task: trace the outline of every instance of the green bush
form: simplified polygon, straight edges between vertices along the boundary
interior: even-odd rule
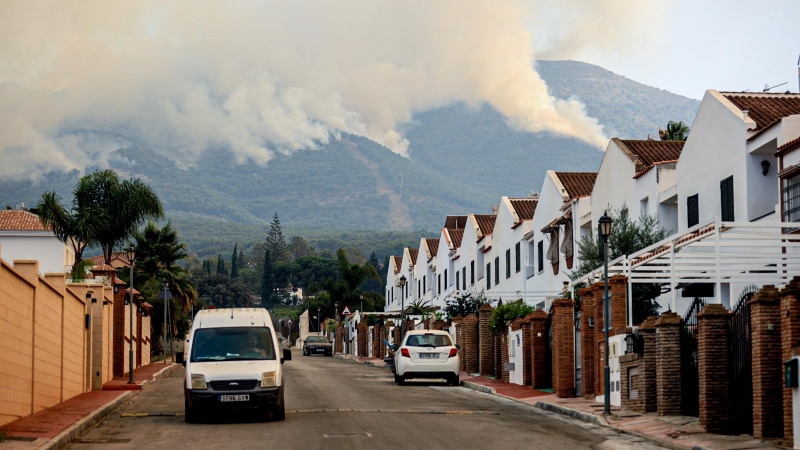
[[[524,317],[533,312],[535,308],[526,304],[521,300],[517,300],[517,301],[504,304],[493,310],[492,316],[489,321],[488,325],[493,334],[497,335],[502,333],[507,327],[507,323],[518,318]]]

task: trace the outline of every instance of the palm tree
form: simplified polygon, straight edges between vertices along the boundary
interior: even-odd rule
[[[146,278],[146,282],[153,284],[157,291],[161,282],[167,282],[172,295],[177,300],[186,308],[197,301],[198,294],[191,282],[186,277],[187,271],[176,263],[187,257],[186,244],[179,242],[180,238],[176,230],[172,228],[171,221],[167,222],[163,228],[158,228],[156,224],[149,220],[142,230],[134,232],[133,236],[136,242],[137,254],[137,271]]]
[[[685,141],[688,137],[690,129],[684,122],[680,121],[677,122],[673,121],[669,121],[666,129],[659,129],[659,135],[662,141]]]
[[[409,315],[425,315],[429,313],[431,309],[430,301],[424,301],[420,299],[413,302],[406,308],[405,313]]]
[[[373,265],[368,262],[361,264],[351,264],[347,259],[345,250],[340,248],[336,253],[339,270],[339,279],[328,278],[319,284],[318,287],[328,292],[332,301],[339,301],[342,306],[349,304],[355,305],[360,301],[361,287],[368,279],[380,280],[380,276]]]

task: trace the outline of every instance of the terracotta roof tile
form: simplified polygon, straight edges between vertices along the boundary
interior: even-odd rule
[[[451,241],[454,248],[460,248],[462,241],[464,230],[462,229],[452,229],[447,231],[450,237]]]
[[[95,265],[91,270],[92,272],[96,272],[100,273],[105,272],[117,272],[117,269],[109,265],[103,264],[99,264],[101,265]]]
[[[463,229],[467,223],[468,217],[467,215],[448,215],[443,228],[452,229]]]
[[[48,227],[43,226],[38,216],[29,212],[21,210],[0,210],[0,231],[50,231]]]
[[[127,252],[112,252],[111,260],[118,259],[125,263],[126,265],[130,264],[127,256]],[[99,255],[89,258],[95,266],[105,264],[105,259],[103,255]]]
[[[530,220],[533,218],[538,203],[538,199],[528,198],[510,198],[509,200],[511,204],[518,216],[520,221],[525,220]]]
[[[417,248],[408,248],[411,259],[411,263],[412,265],[416,265],[417,257],[418,257],[419,249]]]
[[[426,239],[426,243],[428,248],[429,254],[433,257],[437,256],[439,243],[439,238],[434,238],[436,239]]]
[[[402,257],[400,256],[392,256],[393,260],[395,264],[395,273],[396,273],[400,272],[402,265]]]
[[[770,127],[779,121],[784,117],[800,114],[800,94],[747,93],[721,92],[722,95],[742,111],[747,110],[748,116],[756,122],[756,133],[747,139],[751,139],[758,135],[762,131]]]
[[[778,147],[775,156],[781,156],[794,150],[800,147],[800,137],[789,141]]]
[[[496,215],[492,214],[484,214],[480,215],[476,214],[474,216],[478,225],[480,230],[480,234],[479,238],[492,234],[496,219]]]
[[[556,175],[559,179],[566,190],[570,200],[581,197],[590,196],[597,176],[597,172],[556,172]]]
[[[632,154],[636,156],[639,163],[645,167],[637,168],[637,170],[641,170],[659,163],[677,161],[680,155],[685,142],[681,141],[639,140],[623,140],[615,139],[616,142],[621,142]]]

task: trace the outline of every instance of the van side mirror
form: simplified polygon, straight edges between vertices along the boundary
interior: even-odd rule
[[[290,361],[292,358],[292,354],[290,349],[283,349],[283,355],[281,359],[281,360],[282,365],[285,361]]]

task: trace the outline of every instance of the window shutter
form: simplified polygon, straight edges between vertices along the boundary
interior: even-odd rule
[[[537,247],[538,252],[537,256],[538,260],[538,271],[540,272],[544,270],[543,263],[543,252],[544,254],[543,247],[543,242],[544,241],[540,240]]]
[[[438,275],[437,276],[437,295],[441,294],[441,274],[440,274]]]
[[[521,243],[517,242],[515,246],[515,271],[518,272],[521,270]]]
[[[463,267],[462,270],[462,285],[464,290],[466,290],[467,286],[466,269],[466,267]]]
[[[444,272],[444,282],[445,290],[446,290],[449,284],[448,283],[448,269],[445,269]]]
[[[427,292],[426,280],[426,276],[423,276],[423,293]]]
[[[470,283],[472,286],[475,282],[475,260],[471,261],[471,270]]]
[[[491,288],[491,263],[487,263],[486,266],[486,277],[485,275],[486,281],[486,288],[489,289]]]
[[[509,248],[506,252],[506,278],[509,278],[511,275],[511,259],[510,250]]]
[[[733,175],[720,182],[721,206],[721,221],[735,221],[734,206]]]
[[[455,274],[456,274],[455,281],[456,289],[458,289],[460,285],[460,275],[459,271],[456,271]]]
[[[699,223],[699,205],[698,194],[687,197],[687,227],[693,227]]]
[[[500,273],[499,260],[500,262],[499,256],[495,258],[495,285],[498,285],[500,281]]]

